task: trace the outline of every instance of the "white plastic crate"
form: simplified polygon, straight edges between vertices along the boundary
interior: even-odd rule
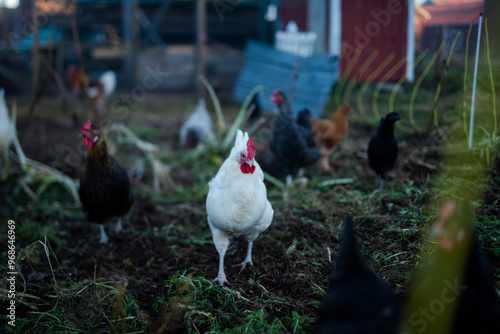
[[[316,33],[312,32],[300,32],[297,25],[295,21],[291,20],[287,25],[285,31],[277,31],[275,37],[275,48],[282,51],[298,55],[302,57],[307,57],[313,54],[314,43],[317,37]]]

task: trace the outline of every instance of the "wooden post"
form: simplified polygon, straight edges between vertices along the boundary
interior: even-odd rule
[[[29,107],[29,114],[31,115],[34,113],[36,105],[40,98],[40,80],[41,64],[39,52],[39,27],[37,23],[38,13],[38,9],[36,5],[37,0],[33,0],[33,37],[32,54],[33,64],[32,91],[32,96]]]
[[[264,42],[268,42],[268,22],[264,19],[267,9],[267,5],[268,5],[266,0],[259,0],[258,7],[258,17],[257,19],[259,23],[260,21],[258,35],[259,40]]]
[[[199,79],[200,76],[205,76],[206,59],[205,58],[205,47],[207,38],[206,25],[206,0],[196,0],[196,46],[195,50],[196,70],[195,87],[197,87],[197,93],[198,97],[205,97],[205,88],[203,84]]]
[[[2,9],[2,26],[3,34],[2,38],[4,42],[8,45],[8,34],[10,30],[9,27],[9,10],[4,4],[4,6]]]
[[[441,70],[442,60],[441,62],[442,56],[442,51],[439,51],[435,62],[435,71],[434,76],[435,82],[439,82],[441,77]],[[437,46],[439,47],[443,41],[444,35],[444,26],[440,25],[439,29],[438,42]]]
[[[123,0],[122,7],[122,20],[123,38],[126,50],[126,54],[123,65],[123,73],[125,77],[132,85],[136,83],[135,76],[135,67],[137,51],[137,26],[135,18],[134,11],[136,10],[137,0]]]

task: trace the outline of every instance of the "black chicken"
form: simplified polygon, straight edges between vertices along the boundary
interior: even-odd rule
[[[395,334],[397,330],[399,321],[400,302],[394,295],[391,289],[379,279],[373,271],[366,266],[358,247],[352,225],[352,216],[347,216],[344,220],[344,228],[342,244],[336,263],[336,267],[330,275],[329,290],[323,300],[320,308],[318,325],[320,334],[334,333],[349,334],[359,333],[368,334]]]
[[[394,136],[394,128],[395,122],[401,119],[401,116],[396,112],[390,112],[385,118],[381,118],[376,135],[370,139],[368,147],[368,162],[370,167],[376,172],[379,177],[379,189],[383,189],[384,180],[387,174],[393,167],[399,154],[398,149],[398,144]]]
[[[85,211],[89,220],[100,224],[101,236],[100,243],[107,243],[108,238],[104,230],[103,223],[110,218],[115,217],[119,217],[115,229],[115,233],[122,230],[121,217],[129,211],[134,201],[130,186],[128,174],[126,172],[112,156],[108,154],[106,143],[102,134],[89,120],[85,123],[81,132],[85,146],[87,147],[86,163],[84,173],[80,180],[79,196]]]
[[[500,298],[496,291],[493,271],[474,234],[473,228],[474,220],[472,208],[466,200],[462,205],[458,213],[454,214],[455,204],[450,201],[442,208],[440,218],[434,228],[433,234],[437,242],[437,247],[430,258],[420,267],[414,275],[403,320],[402,329],[404,333],[448,333],[457,334],[476,333],[489,334],[500,333]]]
[[[306,108],[298,112],[296,119],[296,123],[298,126],[299,124],[298,129],[301,135],[306,141],[307,147],[311,148],[316,146],[314,137],[311,131],[311,124],[309,118],[311,114],[309,110]]]
[[[276,115],[272,129],[272,138],[270,143],[270,147],[275,157],[275,163],[279,165],[283,175],[287,175],[287,184],[290,185],[291,181],[291,175],[296,175],[299,169],[313,164],[317,162],[320,156],[319,150],[314,145],[309,147],[308,137],[312,137],[311,132],[306,130],[295,122],[290,106],[286,100],[285,94],[281,91],[273,91],[271,98],[274,104],[279,107]]]
[[[248,119],[248,123],[251,124],[255,123],[260,117],[262,115],[262,111],[261,106],[259,100],[259,93],[257,92],[252,99],[248,109],[252,108],[250,115]]]

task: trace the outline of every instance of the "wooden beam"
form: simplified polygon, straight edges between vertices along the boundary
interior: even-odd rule
[[[135,77],[135,69],[137,49],[137,39],[138,31],[137,24],[134,13],[136,9],[137,5],[137,0],[123,0],[122,5],[122,21],[123,39],[125,47],[127,52],[124,60],[123,67],[123,73],[126,79],[131,79],[130,82],[132,85],[136,82]]]
[[[197,87],[197,93],[199,98],[205,96],[205,87],[199,79],[200,76],[205,76],[205,61],[206,63],[205,54],[205,49],[207,37],[206,22],[206,0],[196,0],[196,45],[195,54],[197,74],[195,80],[195,87]]]
[[[146,34],[156,46],[160,51],[164,51],[166,46],[163,40],[151,23],[140,7],[137,7],[137,9],[135,12],[135,16],[138,21],[142,27],[146,32]]]
[[[173,1],[174,0],[165,0],[160,7],[154,16],[151,22],[152,25],[155,30],[158,30],[158,27],[168,10]]]
[[[29,115],[32,115],[40,98],[41,98],[40,93],[41,83],[40,81],[41,63],[39,51],[39,28],[38,24],[33,24],[33,35],[32,54],[33,64],[32,91],[32,95],[31,100],[29,106]],[[36,5],[37,0],[33,0],[33,18],[38,17],[38,9]]]
[[[7,7],[3,7],[2,10],[2,26],[3,34],[2,38],[6,45],[8,45],[8,34],[10,30],[9,27],[9,10]]]

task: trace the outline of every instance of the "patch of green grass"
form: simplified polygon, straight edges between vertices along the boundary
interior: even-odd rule
[[[145,124],[132,124],[128,126],[137,137],[147,141],[152,142],[159,141],[157,140],[161,137],[161,133],[159,129],[155,127]]]

